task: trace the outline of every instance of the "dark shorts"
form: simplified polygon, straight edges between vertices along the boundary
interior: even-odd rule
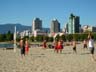
[[[25,47],[22,47],[21,50],[21,54],[25,54]]]
[[[87,46],[88,45],[84,44],[83,48],[87,48]]]
[[[76,51],[76,47],[73,47],[73,51]]]
[[[45,48],[48,46],[44,45],[44,49]]]
[[[63,45],[61,45],[61,49],[63,49]]]
[[[94,47],[90,48],[90,53],[93,54],[94,54]]]

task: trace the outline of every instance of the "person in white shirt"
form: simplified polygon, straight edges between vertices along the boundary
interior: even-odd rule
[[[94,57],[94,41],[93,36],[90,36],[88,44],[90,51],[92,59],[92,60],[96,61],[96,59]]]

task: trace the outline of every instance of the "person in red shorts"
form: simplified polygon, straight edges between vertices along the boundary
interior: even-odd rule
[[[47,47],[47,43],[45,39],[43,42],[43,48],[45,49]]]
[[[58,54],[59,52],[62,53],[62,48],[63,50],[62,44],[60,39],[58,42],[57,49],[56,50]]]
[[[62,50],[64,46],[63,45],[64,41],[62,40],[60,40],[61,44],[61,50],[60,50],[62,54]]]
[[[57,51],[58,43],[58,41],[54,41],[54,45],[53,43],[54,47],[54,52]]]
[[[27,54],[28,56],[29,50],[29,46],[28,39],[26,37],[25,46],[25,54]]]

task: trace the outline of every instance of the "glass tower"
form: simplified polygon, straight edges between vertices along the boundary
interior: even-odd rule
[[[79,31],[80,28],[80,25],[79,20],[80,20],[79,16],[75,16],[72,14],[70,14],[68,26],[68,33],[70,34],[79,33],[80,29]]]

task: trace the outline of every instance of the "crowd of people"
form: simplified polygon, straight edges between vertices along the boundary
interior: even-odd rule
[[[90,32],[88,35],[88,38],[84,39],[83,44],[83,49],[84,49],[87,48],[85,49],[89,48],[92,60],[96,61],[95,57],[94,56],[94,39],[92,34]],[[21,55],[22,57],[28,54],[29,50],[29,43],[27,37],[25,41],[23,41],[22,37],[20,41]],[[54,48],[54,52],[58,53],[62,53],[62,49],[63,51],[65,44],[64,46],[64,41],[61,39],[57,41],[55,39],[53,42],[52,47]],[[71,42],[72,47],[73,51],[73,53],[77,53],[76,46],[76,41],[74,38]],[[44,39],[43,43],[42,47],[43,45],[43,49],[46,49],[47,47],[47,41],[45,40]]]
[[[83,49],[88,49],[89,47],[91,58],[93,61],[96,61],[95,57],[94,56],[94,49],[95,51],[94,44],[94,38],[92,34],[90,32],[88,35],[88,38],[84,39],[83,44]],[[62,53],[62,51],[65,45],[64,44],[63,40],[61,38],[59,41],[55,41],[53,42],[53,46],[51,47],[53,47],[55,52],[60,53]],[[71,42],[72,48],[74,53],[77,53],[76,46],[76,40],[74,38]],[[46,40],[44,40],[43,45],[44,49],[45,48],[47,47],[46,43],[47,44]]]

